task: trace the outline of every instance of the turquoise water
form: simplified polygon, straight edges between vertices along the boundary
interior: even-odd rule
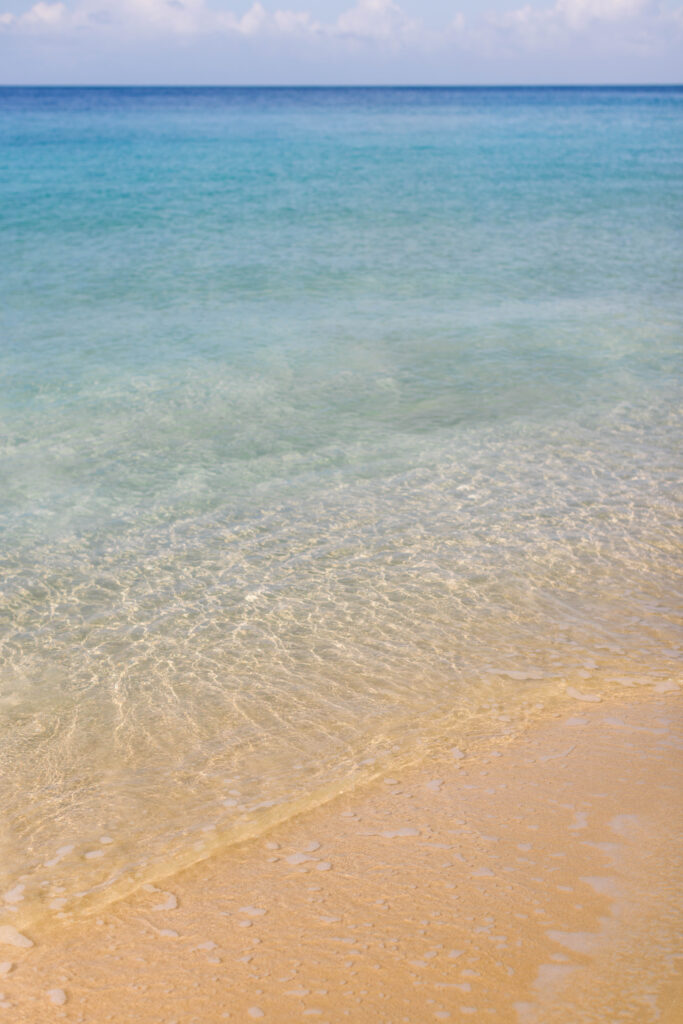
[[[516,722],[561,698],[567,686],[591,696],[617,685],[669,685],[676,671],[677,644],[683,289],[683,89],[0,90],[0,806],[3,811],[0,921],[22,923],[44,913],[69,914],[350,785],[360,774],[468,732]]]

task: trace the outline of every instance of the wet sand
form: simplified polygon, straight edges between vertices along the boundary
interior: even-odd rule
[[[30,938],[35,946],[0,945],[0,987],[4,1019],[34,1024],[49,1020],[126,1024],[197,1024],[249,1020],[424,1024],[432,1020],[572,1024],[683,1020],[683,906],[681,878],[682,702],[674,693],[618,702],[582,704],[513,738],[450,751],[393,778],[384,778],[132,896],[91,917]]]

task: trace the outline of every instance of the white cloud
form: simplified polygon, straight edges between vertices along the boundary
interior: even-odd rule
[[[408,19],[399,6],[391,0],[358,0],[356,6],[342,13],[331,30],[332,34],[364,39],[387,40],[398,37],[418,28],[417,23]]]
[[[359,0],[332,22],[326,24],[313,19],[309,11],[283,10],[267,11],[258,0],[242,15],[209,7],[204,0],[79,0],[68,6],[62,2],[52,3],[41,0],[22,15],[0,12],[0,26],[21,31],[70,31],[87,27],[105,32],[150,30],[175,34],[208,34],[218,32],[248,36],[260,34],[292,34],[383,41],[402,38],[411,33],[419,31],[419,23],[408,18],[394,0]]]
[[[0,15],[0,23],[20,31],[34,32],[39,30],[69,32],[86,28],[109,33],[123,30],[178,34],[193,34],[224,30],[248,35],[259,31],[269,17],[263,7],[258,1],[242,17],[212,10],[201,0],[78,0],[68,7],[63,3],[48,3],[41,0],[21,16]]]
[[[583,37],[587,43],[612,51],[620,50],[624,53],[656,49],[678,37],[683,26],[682,9],[673,9],[662,0],[556,0],[553,5],[540,6],[529,3],[501,14],[493,13],[486,16],[485,20],[490,31],[488,39],[485,32],[479,35],[480,42],[485,39],[489,48],[495,44],[494,39],[509,52],[519,48],[553,51],[570,45],[572,38]]]
[[[44,25],[52,26],[61,23],[66,14],[66,6],[61,2],[52,4],[43,2],[39,2],[30,9],[25,16],[26,20],[29,24]]]
[[[633,17],[652,5],[650,0],[558,0],[555,10],[571,27],[578,27],[589,23],[594,20],[602,20],[613,21]]]
[[[268,20],[268,16],[263,6],[257,1],[242,17],[238,23],[238,30],[246,35],[253,35],[257,33],[265,27]]]
[[[674,10],[663,0],[538,0],[511,9],[504,13],[484,13],[477,19],[466,21],[463,13],[453,13],[441,31],[428,30],[419,20],[409,18],[396,0],[359,0],[330,22],[317,21],[309,11],[284,8],[268,9],[258,0],[242,14],[210,6],[218,0],[73,0],[69,2],[40,0],[22,14],[0,13],[0,34],[11,32],[34,36],[69,35],[83,41],[85,34],[132,39],[163,36],[290,39],[309,53],[365,41],[388,52],[410,51],[439,55],[469,54],[495,59],[496,54],[560,51],[574,35],[592,39],[627,48],[680,37],[683,28],[683,8]]]
[[[278,10],[273,15],[273,22],[276,28],[284,34],[297,34],[316,33],[321,31],[322,26],[311,18],[311,15],[307,12],[284,11]]]
[[[539,30],[581,30],[596,22],[618,22],[633,19],[640,15],[650,12],[653,17],[658,17],[658,5],[652,0],[557,0],[553,7],[539,7],[528,3],[521,7],[502,14],[492,14],[488,16],[488,23],[497,28],[531,32]]]
[[[68,17],[67,7],[62,2],[52,3],[46,3],[41,0],[23,14],[18,16],[10,12],[0,13],[0,27],[11,28],[23,27],[48,28],[56,27]]]
[[[63,3],[49,3],[41,0],[22,15],[11,16],[11,21],[0,15],[0,22],[19,31],[34,32],[68,32],[90,28],[110,31],[126,26],[139,28],[146,26],[153,29],[174,32],[193,31],[203,10],[203,0],[120,0],[110,6],[105,0],[81,0],[68,7]]]

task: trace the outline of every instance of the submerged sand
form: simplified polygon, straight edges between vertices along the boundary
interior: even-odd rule
[[[682,709],[679,696],[672,695],[586,706],[531,727],[522,735],[448,753],[338,799],[114,905],[100,914],[38,936],[33,948],[0,945],[0,1005],[11,1021],[115,1022],[122,1024],[195,1024],[252,1020],[422,1024],[433,1020],[571,1024],[683,1020],[682,881],[681,877]]]

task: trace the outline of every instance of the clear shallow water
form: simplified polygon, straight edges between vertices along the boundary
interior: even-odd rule
[[[78,909],[151,873],[186,861],[350,783],[359,773],[466,730],[521,717],[559,698],[568,683],[590,694],[619,683],[667,681],[676,672],[681,406],[683,90],[22,90],[0,89],[0,642],[0,805],[3,811],[0,921],[17,923]]]

